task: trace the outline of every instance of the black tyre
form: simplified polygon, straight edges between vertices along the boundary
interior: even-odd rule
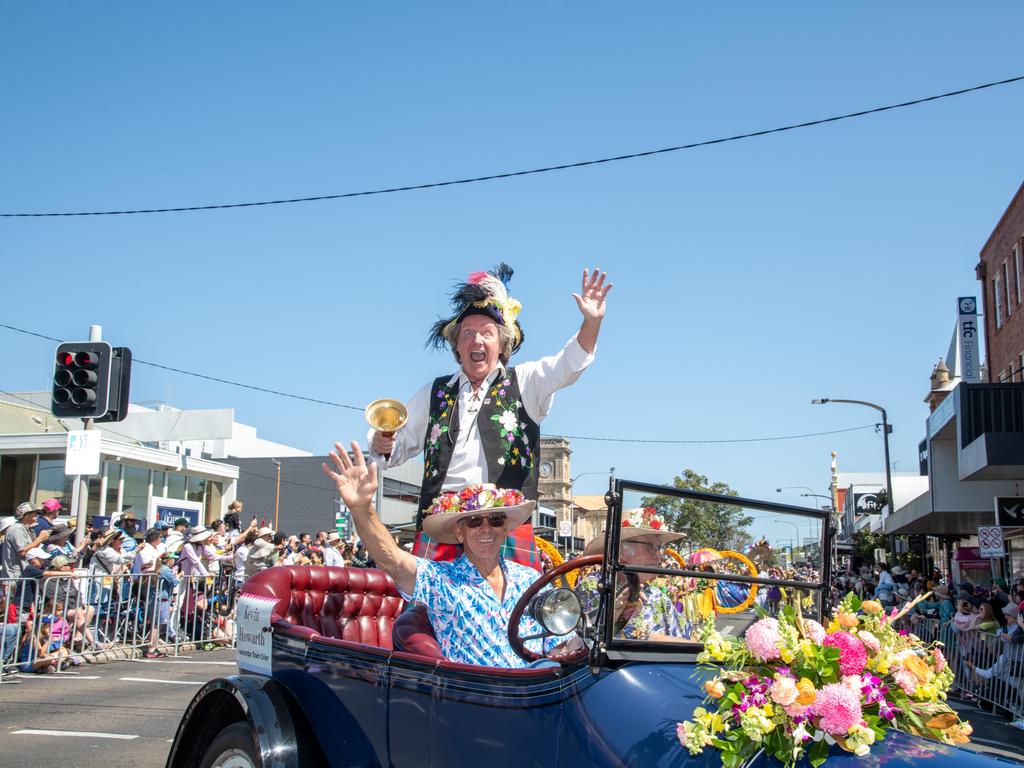
[[[200,764],[201,768],[262,768],[262,763],[257,746],[248,722],[238,722],[224,728],[213,741],[204,754]]]

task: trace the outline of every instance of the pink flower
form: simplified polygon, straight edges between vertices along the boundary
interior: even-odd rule
[[[802,626],[804,634],[812,640],[816,644],[822,644],[827,634],[823,626],[815,620],[811,619],[804,619]]]
[[[786,714],[793,718],[801,717],[805,716],[810,708],[807,706],[797,703],[793,703],[782,707]]]
[[[900,686],[906,694],[911,695],[915,693],[917,688],[918,682],[916,677],[908,670],[901,667],[892,670],[892,676]]]
[[[947,663],[942,651],[938,648],[934,648],[933,652],[935,663],[935,670],[937,673],[941,671],[946,667]]]
[[[775,678],[772,684],[770,693],[772,701],[785,707],[792,704],[796,701],[798,694],[795,680],[792,677],[780,676]]]
[[[866,655],[864,644],[855,636],[846,632],[835,632],[826,637],[823,644],[827,646],[837,647],[840,651],[839,667],[842,675],[859,675],[864,669],[866,665]]]
[[[470,284],[478,284],[484,279],[488,276],[488,272],[478,271],[469,274],[467,281]]]
[[[811,707],[813,714],[821,718],[819,727],[828,733],[835,735],[846,735],[851,727],[860,723],[863,716],[859,695],[841,683],[827,684],[819,690],[814,703]]]
[[[745,643],[749,651],[762,662],[780,658],[780,653],[777,645],[781,639],[778,629],[778,621],[773,618],[763,618],[751,625],[747,630],[745,636]]]
[[[880,648],[880,643],[877,637],[869,631],[864,630],[857,632],[857,637],[862,641],[865,647],[873,652],[877,652]]]

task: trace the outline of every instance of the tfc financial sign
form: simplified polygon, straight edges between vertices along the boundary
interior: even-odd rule
[[[979,354],[978,349],[978,337],[979,333],[976,297],[958,297],[958,320],[957,329],[960,352],[960,368],[959,373],[963,382],[968,383],[981,383]]]

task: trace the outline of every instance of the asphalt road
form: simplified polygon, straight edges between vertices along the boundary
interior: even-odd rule
[[[0,768],[163,768],[173,736],[185,707],[206,680],[235,673],[234,650],[219,650],[164,660],[122,661],[105,664],[84,664],[67,673],[19,676],[16,683],[0,683]]]

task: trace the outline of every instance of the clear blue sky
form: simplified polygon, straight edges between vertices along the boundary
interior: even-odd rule
[[[585,265],[606,268],[615,284],[596,362],[575,387],[560,394],[544,433],[629,438],[712,440],[810,433],[871,424],[875,412],[848,406],[810,406],[820,396],[870,400],[890,409],[896,470],[915,471],[930,370],[950,342],[956,296],[978,294],[973,268],[979,250],[1023,178],[1024,83],[885,114],[763,138],[580,170],[452,188],[302,205],[150,216],[0,220],[4,297],[0,321],[63,339],[83,338],[91,322],[144,360],[358,406],[385,395],[403,398],[453,363],[422,345],[455,279],[504,259],[516,269],[511,292],[523,302],[524,360],[556,351],[580,322],[571,294]],[[2,118],[0,211],[96,210],[244,201],[334,193],[515,170],[697,141],[863,109],[1023,74],[1020,3],[620,3],[268,4],[222,3],[8,4],[0,19]],[[882,470],[881,436],[867,430],[812,439],[729,445],[654,445],[573,441],[575,473],[616,469],[624,477],[664,483],[687,466],[750,495],[799,502],[799,490],[776,495],[775,487],[805,485],[824,492],[833,448],[844,471]],[[163,400],[181,408],[232,407],[264,437],[318,452],[365,432],[361,413],[266,395],[135,366],[133,400]],[[48,389],[53,343],[0,329],[0,389]],[[581,478],[576,492],[600,492],[602,480]]]

